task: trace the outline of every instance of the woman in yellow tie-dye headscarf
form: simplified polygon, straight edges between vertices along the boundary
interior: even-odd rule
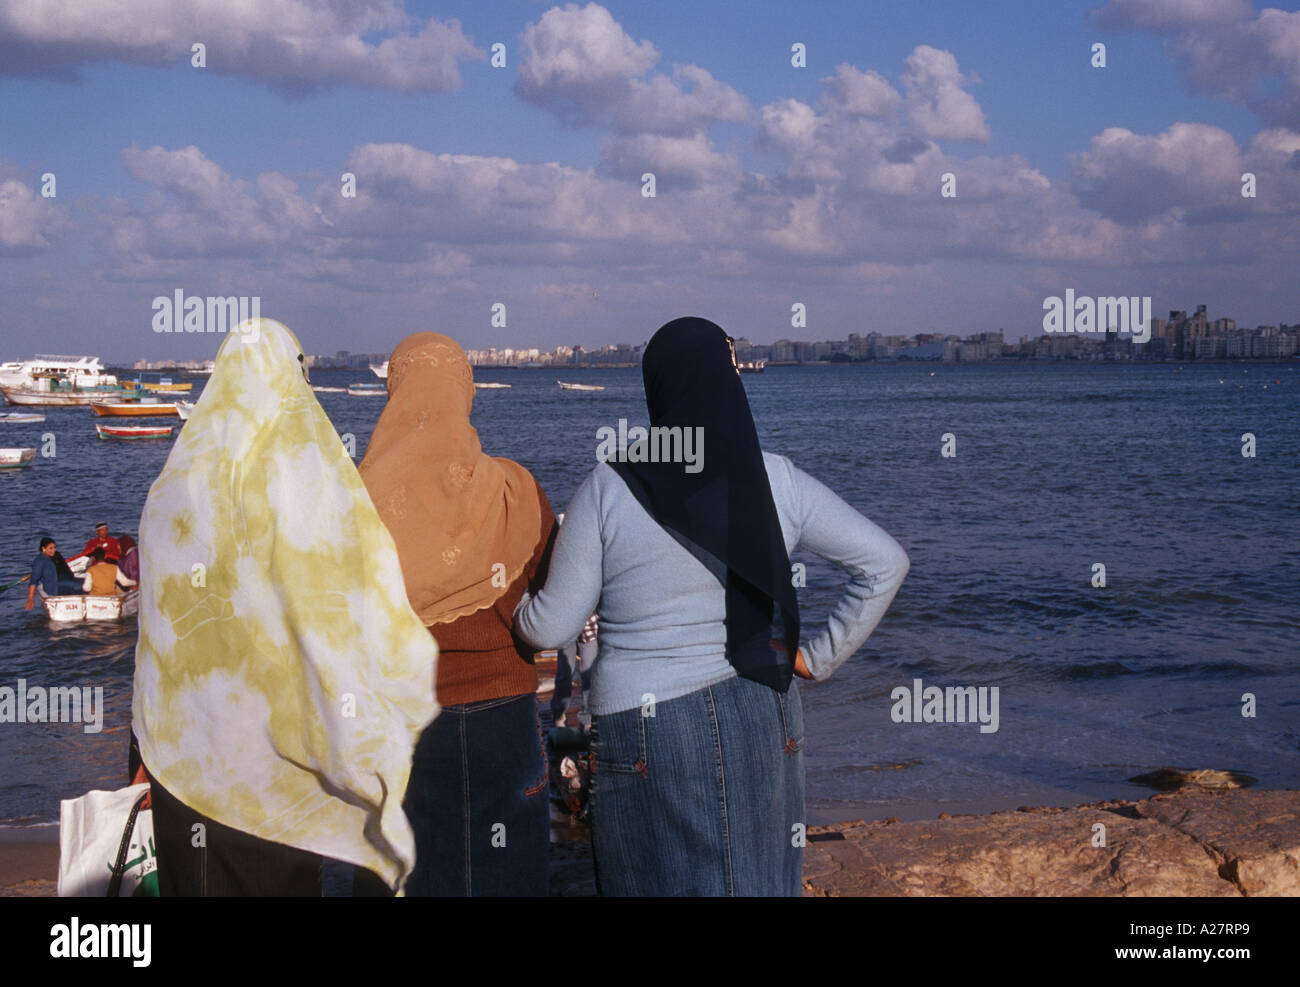
[[[242,324],[222,345],[212,377],[147,498],[140,526],[141,593],[132,723],[152,786],[161,891],[165,894],[319,894],[322,856],[347,861],[373,889],[373,874],[389,888],[398,888],[414,864],[414,840],[402,807],[415,740],[438,711],[432,692],[437,646],[407,600],[398,554],[331,422],[305,380],[300,343],[284,325],[262,318]]]

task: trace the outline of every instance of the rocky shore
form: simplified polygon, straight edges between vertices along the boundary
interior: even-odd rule
[[[1292,896],[1300,894],[1300,791],[1208,790],[1185,788],[1135,802],[1107,801],[1069,808],[1023,808],[1013,811],[912,822],[851,822],[810,829],[804,859],[805,896]]]

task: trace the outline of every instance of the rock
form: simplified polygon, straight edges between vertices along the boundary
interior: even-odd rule
[[[937,896],[1217,896],[1295,894],[1300,890],[1300,792],[1212,791],[1190,788],[1138,802],[1108,801],[1066,809],[1041,808],[920,822],[886,824],[858,822],[811,828],[804,858],[804,894],[824,896],[872,895]],[[841,841],[813,838],[832,831],[844,835]]]
[[[1236,885],[1242,894],[1257,896],[1300,896],[1300,793],[1288,791],[1252,791],[1234,790],[1204,794],[1194,799],[1158,795],[1135,806],[1139,814],[1194,837],[1214,858],[1221,878]]]

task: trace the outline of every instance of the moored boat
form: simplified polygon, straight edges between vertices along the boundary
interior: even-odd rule
[[[377,396],[387,396],[387,390],[385,386],[378,384],[357,383],[350,385],[347,389],[347,393],[352,396],[370,397]]]
[[[603,391],[606,387],[599,385],[589,385],[585,384],[569,383],[557,380],[557,384],[563,389],[567,390],[586,391]]]
[[[0,415],[0,423],[8,423],[12,424],[25,423],[37,423],[42,422],[46,419],[44,415],[32,413],[5,413]]]
[[[185,401],[176,402],[176,407],[177,415],[184,421],[188,421],[196,406],[195,402]]]
[[[512,385],[503,383],[493,382],[475,382],[475,389],[508,389],[512,387]]]
[[[21,467],[29,465],[34,461],[36,448],[0,448],[0,469]]]
[[[97,434],[100,439],[137,439],[166,438],[172,434],[174,426],[126,426],[108,425],[96,423]]]
[[[369,364],[371,370],[380,380],[387,380],[389,369],[389,361],[385,360],[382,364]]]
[[[48,387],[20,387],[0,386],[0,390],[9,404],[21,406],[85,406],[97,401],[103,401],[124,396],[128,393],[119,387],[109,386],[85,389],[57,385]]]
[[[175,416],[180,415],[176,403],[159,402],[154,400],[102,402],[92,402],[91,406],[96,415],[107,417]]]
[[[312,385],[312,391],[319,393],[345,393],[348,391],[348,387],[334,386],[324,386]]]

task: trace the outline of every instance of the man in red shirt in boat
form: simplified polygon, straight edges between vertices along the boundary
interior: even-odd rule
[[[115,564],[121,559],[122,551],[119,541],[115,538],[109,535],[109,527],[107,522],[101,522],[95,525],[95,536],[87,542],[82,552],[72,557],[68,561],[93,554],[96,548],[104,548],[106,560]]]

